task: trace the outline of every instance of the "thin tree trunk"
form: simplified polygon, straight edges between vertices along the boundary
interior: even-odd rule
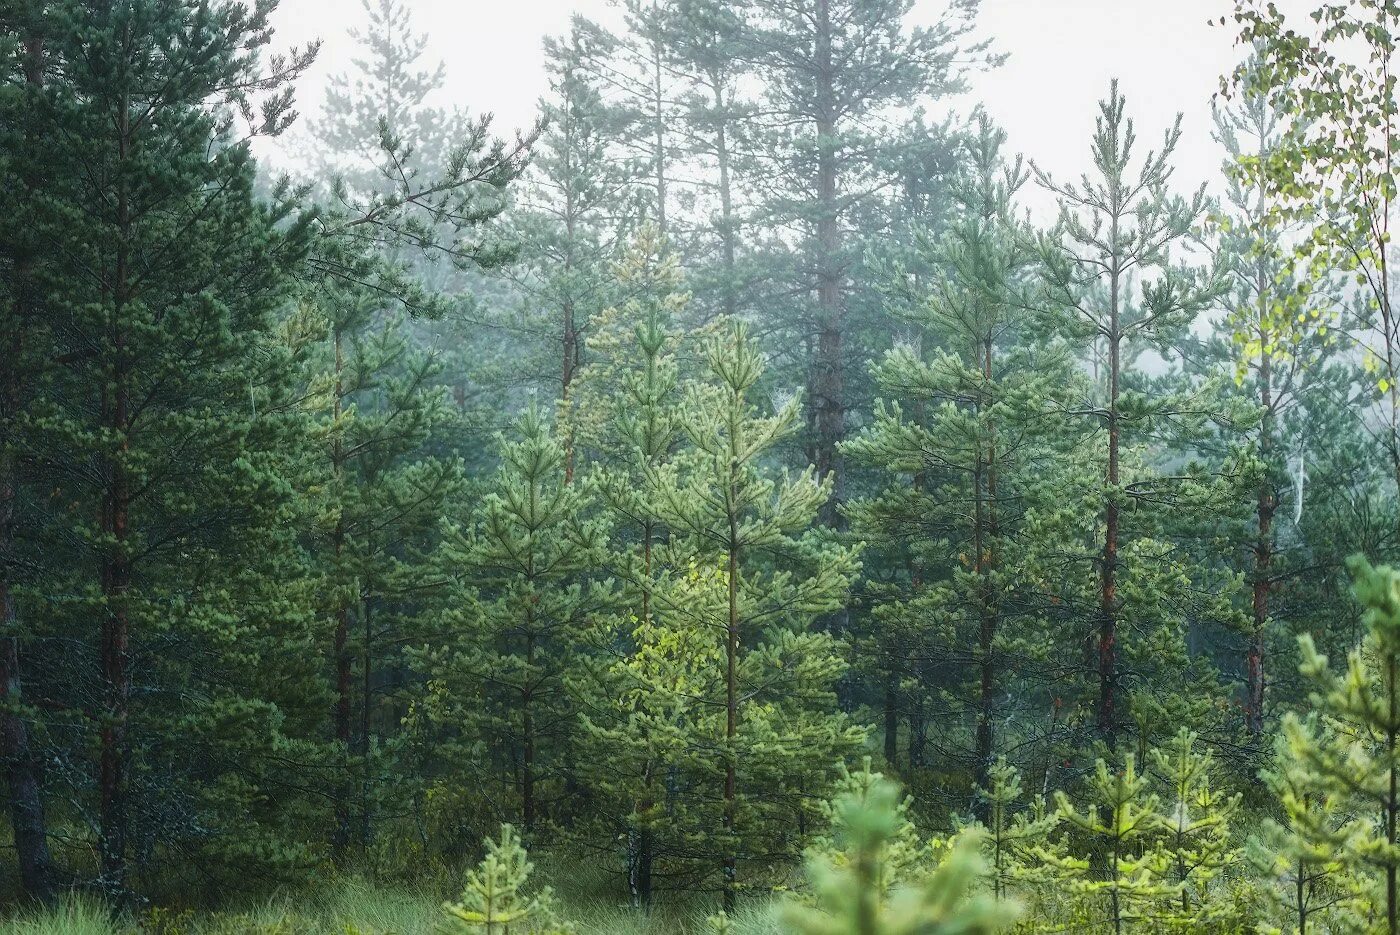
[[[1098,638],[1098,670],[1099,692],[1096,730],[1111,750],[1116,746],[1118,677],[1117,672],[1117,614],[1116,573],[1118,564],[1119,534],[1120,433],[1118,403],[1120,383],[1119,276],[1116,266],[1110,276],[1109,332],[1107,336],[1109,381],[1107,405],[1108,455],[1104,517],[1104,543],[1102,552],[1099,631]],[[1117,223],[1115,219],[1110,242],[1117,244]]]
[[[342,595],[337,598],[334,638],[335,690],[334,727],[335,739],[347,777],[349,773],[349,755],[351,747],[352,691],[351,659],[349,650],[350,602]],[[344,358],[342,329],[336,326],[333,336],[334,347],[335,385],[332,415],[336,433],[332,445],[332,467],[337,489],[343,492],[345,485],[346,456],[340,430],[340,421],[343,414],[344,382]],[[332,846],[336,861],[342,860],[349,844],[351,819],[349,803],[352,793],[348,781],[341,781],[336,791],[335,818]],[[343,569],[347,535],[343,515],[339,515],[332,536],[332,548],[338,570]]]
[[[21,662],[17,613],[12,590],[12,576],[15,545],[15,510],[18,488],[18,460],[12,435],[0,445],[0,765],[4,766],[8,792],[8,806],[21,885],[28,896],[46,905],[54,900],[54,868],[47,840],[47,828],[39,779],[39,766],[30,744],[29,728],[22,714]],[[23,391],[20,364],[33,290],[28,252],[23,248],[14,261],[12,290],[14,301],[5,358],[0,363],[4,376],[0,391],[0,418],[11,432],[22,407]],[[40,39],[30,38],[25,41],[25,82],[34,90],[43,82],[43,45]]]
[[[535,760],[536,750],[531,682],[536,650],[532,619],[527,619],[525,685],[521,694],[522,720],[522,768],[521,779],[522,801],[522,826],[527,831],[533,830],[536,820],[535,781]]]
[[[737,311],[736,231],[735,226],[731,172],[732,157],[728,145],[726,105],[722,80],[717,73],[711,72],[711,78],[717,123],[715,142],[719,185],[721,254],[724,271],[723,298],[724,315],[733,316]]]
[[[886,762],[892,770],[897,768],[898,730],[898,701],[899,675],[893,652],[886,654],[886,665],[883,714],[883,749]]]
[[[732,913],[736,907],[737,887],[737,860],[736,819],[737,775],[735,759],[738,715],[737,661],[739,642],[738,595],[737,577],[738,573],[739,536],[736,512],[738,508],[734,475],[737,463],[737,453],[731,453],[730,478],[726,503],[729,515],[727,574],[726,683],[726,741],[723,824],[727,839],[723,867],[723,907],[726,913]]]
[[[104,603],[99,652],[104,701],[104,715],[100,735],[99,778],[99,860],[103,888],[120,899],[126,888],[127,787],[127,732],[130,680],[128,668],[130,624],[127,601],[132,578],[128,541],[130,534],[130,483],[126,458],[130,448],[130,396],[125,315],[129,294],[130,206],[124,171],[131,144],[129,101],[124,93],[120,98],[117,120],[119,177],[115,213],[118,240],[112,277],[112,307],[109,333],[113,351],[102,396],[103,427],[116,439],[117,454],[105,457],[102,523],[104,536],[110,544],[102,550],[100,576]]]
[[[362,773],[361,808],[361,824],[360,835],[362,848],[368,849],[370,843],[372,827],[371,804],[372,781],[370,755],[371,749],[373,618],[372,598],[367,595],[362,602],[363,623],[362,674],[362,696],[360,724],[359,751]]]
[[[653,888],[654,836],[648,823],[638,827],[634,826],[631,835],[631,857],[629,873],[634,905],[649,914]],[[650,624],[652,559],[655,525],[649,518],[642,522],[643,566],[643,581],[640,619],[645,627]],[[644,795],[633,805],[636,815],[647,815],[655,805],[655,797],[652,792],[656,763],[649,761],[644,769],[643,783]]]
[[[839,221],[837,154],[835,148],[836,121],[829,0],[816,0],[816,22],[815,63],[819,85],[816,127],[817,163],[816,239],[818,248],[816,346],[808,385],[813,433],[812,461],[819,476],[833,476],[833,495],[821,508],[820,522],[835,529],[843,522],[839,508],[844,500],[844,473],[840,445],[844,437],[844,302],[840,253],[842,240]]]
[[[994,427],[989,425],[989,442],[984,461],[979,452],[979,466],[976,474],[977,496],[977,527],[975,542],[978,579],[980,681],[976,747],[976,782],[984,790],[989,784],[989,774],[995,750],[993,726],[996,692],[996,672],[995,643],[999,626],[999,613],[990,577],[995,567],[998,529],[996,510],[997,471]],[[990,390],[992,375],[992,340],[983,339],[981,350],[984,385]]]
[[[1276,506],[1276,501],[1268,468],[1272,447],[1272,414],[1271,357],[1266,349],[1262,356],[1260,370],[1260,400],[1264,413],[1260,436],[1260,454],[1267,472],[1259,487],[1257,498],[1257,527],[1252,595],[1253,625],[1247,646],[1246,728],[1252,738],[1262,735],[1265,680],[1265,632],[1269,611],[1268,607],[1273,543],[1272,525]]]
[[[655,153],[654,170],[657,204],[657,224],[658,232],[664,241],[668,234],[667,213],[667,195],[665,125],[664,98],[662,78],[662,59],[663,47],[661,43],[653,39],[651,45],[653,125]]]

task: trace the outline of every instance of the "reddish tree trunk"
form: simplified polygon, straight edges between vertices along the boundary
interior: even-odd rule
[[[126,741],[130,688],[128,665],[130,633],[128,598],[132,574],[128,543],[130,532],[130,482],[126,460],[130,447],[130,398],[125,311],[130,298],[129,265],[130,206],[124,178],[118,184],[116,203],[117,246],[112,280],[110,336],[112,356],[102,397],[103,425],[117,441],[116,455],[107,457],[103,475],[102,530],[106,541],[101,556],[100,578],[104,604],[99,653],[105,708],[100,735],[99,778],[99,857],[103,888],[117,894],[124,893],[126,878]],[[118,166],[124,166],[131,148],[129,103],[123,94],[116,117],[118,136]]]
[[[1119,414],[1117,408],[1120,380],[1119,282],[1116,270],[1111,276],[1109,332],[1107,336],[1109,382],[1107,404],[1108,456],[1104,518],[1104,540],[1101,564],[1099,633],[1097,646],[1099,692],[1097,716],[1097,732],[1112,750],[1116,744],[1118,676],[1117,669],[1117,617],[1116,572],[1118,564],[1120,507],[1118,502],[1120,477],[1119,453],[1120,443]],[[1115,223],[1114,242],[1117,236]]]

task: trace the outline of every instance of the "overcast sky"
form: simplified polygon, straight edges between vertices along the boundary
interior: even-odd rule
[[[1154,145],[1177,111],[1184,113],[1177,182],[1181,189],[1218,177],[1222,152],[1210,138],[1209,102],[1221,75],[1239,60],[1232,29],[1208,24],[1233,9],[1229,0],[983,0],[980,28],[1009,58],[1003,67],[977,77],[971,95],[950,105],[966,110],[979,100],[1008,132],[1010,148],[1026,154],[1056,176],[1076,175],[1087,166],[1087,146],[1099,99],[1105,95],[1111,78],[1118,77],[1143,148]],[[429,56],[445,61],[448,89],[453,101],[475,112],[493,111],[500,131],[530,124],[544,86],[541,37],[564,30],[573,11],[609,24],[618,22],[618,12],[609,0],[411,0],[418,28],[429,33]],[[278,45],[324,39],[321,59],[299,88],[299,106],[303,113],[314,113],[327,75],[346,68],[353,51],[345,30],[364,20],[358,0],[283,0],[277,15]],[[943,0],[917,0],[911,22],[931,22],[944,7]],[[1312,5],[1304,0],[1277,0],[1289,15],[1300,15]]]

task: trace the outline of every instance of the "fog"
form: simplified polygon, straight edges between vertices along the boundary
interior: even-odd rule
[[[1183,137],[1176,156],[1178,187],[1217,186],[1222,153],[1211,137],[1210,101],[1221,79],[1241,58],[1232,24],[1218,25],[1232,7],[1220,0],[1184,0],[1168,4],[1152,0],[983,0],[979,31],[1010,57],[999,69],[974,74],[970,91],[952,105],[965,112],[981,104],[1008,133],[1010,149],[1024,153],[1056,177],[1077,177],[1085,162],[1085,149],[1097,109],[1111,79],[1118,78],[1144,145],[1153,144],[1178,111],[1183,114]],[[621,24],[620,9],[611,0],[517,0],[508,4],[478,0],[411,0],[416,27],[428,34],[427,58],[445,62],[447,102],[478,112],[493,112],[500,131],[531,124],[545,88],[543,37],[563,32],[574,13],[608,26]],[[366,21],[358,0],[283,0],[276,17],[277,41],[282,45],[322,40],[323,48],[316,66],[299,85],[302,113],[316,114],[327,76],[347,68],[355,52],[346,31]],[[945,7],[942,0],[918,0],[910,22],[931,23]],[[294,132],[268,151],[279,162],[294,157],[305,138]],[[1028,188],[1025,201],[1041,216],[1048,212],[1052,201],[1041,192]],[[1304,14],[1309,6],[1301,0],[1280,0],[1278,6],[1291,16]]]

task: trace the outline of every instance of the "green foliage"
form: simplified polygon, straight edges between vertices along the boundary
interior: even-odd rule
[[[881,393],[870,425],[841,449],[856,463],[880,470],[882,486],[878,493],[852,502],[846,510],[854,532],[878,549],[870,590],[878,602],[864,654],[886,690],[886,760],[896,761],[894,719],[900,706],[956,704],[967,712],[963,756],[973,762],[972,783],[984,783],[998,751],[1019,743],[1016,737],[1001,736],[995,726],[1051,701],[1035,667],[1050,651],[1045,580],[1034,560],[1069,546],[1059,537],[1079,531],[1059,523],[1035,523],[1050,491],[1072,463],[1064,447],[1046,433],[1047,419],[1078,381],[1065,348],[1032,346],[1025,309],[1033,255],[1014,199],[1028,176],[1020,160],[1004,155],[1005,136],[984,114],[959,152],[965,164],[950,187],[955,216],[940,236],[920,231],[911,260],[893,264],[886,292],[893,310],[914,329],[915,338],[888,352],[871,372]],[[967,664],[936,672],[914,670],[912,660],[956,656]],[[937,271],[925,287],[909,270],[914,262]],[[962,758],[945,764],[957,777],[940,777],[942,782],[966,781]]]
[[[1313,688],[1309,699],[1318,718],[1312,721],[1291,714],[1284,722],[1285,756],[1278,767],[1287,824],[1280,840],[1288,862],[1302,865],[1296,882],[1306,887],[1313,899],[1324,884],[1347,883],[1362,904],[1354,909],[1385,918],[1392,931],[1400,908],[1396,879],[1400,869],[1400,851],[1395,832],[1400,813],[1397,785],[1400,781],[1400,631],[1400,574],[1388,566],[1375,567],[1359,556],[1350,563],[1365,630],[1361,644],[1349,653],[1344,671],[1334,669],[1306,635],[1300,638],[1302,672]]]
[[[1299,749],[1313,747],[1321,738],[1315,716],[1304,720],[1290,721],[1276,738],[1274,763],[1260,774],[1277,804],[1277,817],[1266,817],[1246,844],[1245,855],[1264,881],[1260,889],[1266,908],[1265,922],[1270,932],[1302,934],[1311,928],[1343,929],[1354,909],[1355,883],[1349,879],[1343,853],[1349,833],[1342,798],[1323,791],[1303,763]]]
[[[891,806],[885,800],[892,782],[872,768],[868,756],[858,772],[845,769],[833,788],[832,798],[824,810],[828,831],[807,850],[807,860],[837,871],[847,867],[849,861],[855,857],[850,849],[861,839],[865,829],[851,826],[852,821],[860,823],[870,811],[889,810],[890,821],[883,834],[873,876],[866,881],[877,901],[887,901],[896,888],[903,887],[920,878],[936,862],[933,842],[923,842],[909,814],[911,802],[907,797],[901,797]]]
[[[834,800],[832,808],[836,825],[843,831],[836,857],[816,853],[809,858],[808,873],[815,895],[815,906],[791,903],[784,914],[785,930],[798,935],[913,935],[956,932],[987,933],[999,931],[1014,916],[1005,905],[967,894],[983,871],[977,833],[964,833],[936,869],[911,876],[896,887],[900,874],[888,862],[906,862],[908,829],[901,794],[896,784],[874,777]]]
[[[1199,749],[1199,737],[1187,728],[1182,728],[1166,746],[1152,751],[1152,759],[1165,792],[1164,811],[1160,819],[1163,835],[1161,846],[1169,863],[1168,875],[1176,888],[1181,916],[1172,921],[1197,931],[1208,927],[1233,913],[1229,899],[1217,896],[1215,882],[1238,863],[1242,853],[1231,835],[1229,823],[1239,808],[1240,796],[1221,792],[1213,752]]]
[[[819,483],[810,469],[794,477],[766,467],[775,444],[793,430],[798,410],[795,399],[770,416],[760,414],[751,398],[763,371],[762,358],[743,324],[734,322],[706,342],[707,379],[689,384],[681,425],[690,444],[665,463],[647,470],[657,514],[671,532],[660,558],[665,571],[655,591],[656,620],[638,654],[655,666],[640,687],[648,691],[648,704],[680,712],[701,743],[687,742],[702,758],[688,757],[702,773],[723,778],[723,790],[706,828],[722,858],[727,894],[735,892],[740,854],[799,848],[812,796],[823,796],[841,760],[863,740],[863,731],[834,710],[833,684],[845,668],[832,636],[813,627],[817,616],[840,608],[858,566],[854,550],[833,544],[808,531],[829,490],[829,481]],[[800,836],[790,836],[795,821]]]
[[[480,499],[465,524],[447,527],[438,560],[451,586],[443,590],[442,644],[425,648],[419,657],[430,678],[419,715],[438,732],[450,771],[438,782],[439,788],[461,784],[485,792],[497,805],[520,815],[523,828],[532,832],[564,781],[574,735],[569,687],[588,637],[590,613],[610,600],[608,584],[589,575],[600,563],[605,526],[590,515],[590,490],[567,481],[565,448],[536,406],[521,414],[512,433],[499,438],[501,464],[489,493]],[[484,761],[475,760],[474,743],[487,743],[492,754]]]
[[[448,917],[447,930],[454,933],[491,935],[515,932],[525,935],[572,935],[576,930],[572,924],[559,919],[552,892],[547,886],[531,894],[527,888],[534,868],[514,829],[508,824],[502,826],[499,839],[486,841],[487,854],[477,867],[468,873],[459,901],[444,904],[443,910]]]
[[[1022,775],[1002,757],[988,772],[989,786],[978,793],[985,803],[984,833],[981,838],[993,895],[999,901],[1005,899],[1020,885],[1029,884],[1032,889],[1054,876],[1052,869],[1053,861],[1046,856],[1057,851],[1050,838],[1061,822],[1061,812],[1047,809],[1043,797],[1022,804]]]
[[[1056,794],[1059,812],[1066,825],[1078,831],[1083,848],[1074,856],[1049,858],[1064,875],[1069,891],[1090,898],[1092,924],[1110,926],[1116,934],[1152,913],[1152,906],[1174,892],[1166,877],[1170,858],[1158,844],[1160,798],[1150,791],[1152,777],[1138,772],[1133,754],[1125,754],[1121,767],[1111,771],[1106,761],[1099,758],[1085,788],[1088,806],[1080,810],[1063,791]]]
[[[403,0],[365,0],[355,60],[330,82],[304,186],[260,175],[252,154],[292,126],[293,87],[317,48],[267,54],[277,0],[15,0],[0,13],[0,765],[13,873],[0,874],[0,900],[27,895],[54,908],[5,918],[5,930],[203,935],[408,932],[849,933],[1031,931],[1400,932],[1400,572],[1394,571],[1400,476],[1400,318],[1391,307],[1398,3],[1323,3],[1302,29],[1264,0],[1235,8],[1248,55],[1215,116],[1229,162],[1225,209],[1171,192],[1179,123],[1144,157],[1117,84],[1101,104],[1083,175],[1066,184],[1005,153],[1006,137],[985,115],[934,117],[926,107],[999,58],[974,31],[978,0],[952,0],[943,18],[916,28],[913,0],[624,0],[617,34],[580,17],[546,47],[545,126],[506,144],[452,101]],[[1059,203],[1059,220],[1040,231],[1016,200],[1033,179]],[[465,891],[442,911],[440,884],[465,872]],[[1279,643],[1304,633],[1296,678]],[[1355,552],[1353,590],[1337,586],[1341,557]],[[60,898],[65,883],[108,904]],[[883,762],[868,740],[883,720]]]

